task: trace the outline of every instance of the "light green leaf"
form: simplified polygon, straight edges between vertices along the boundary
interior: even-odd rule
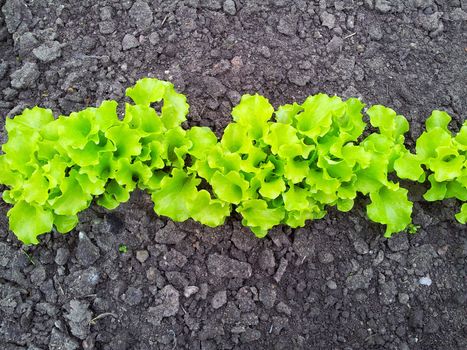
[[[241,156],[237,153],[231,153],[227,151],[222,149],[220,144],[213,147],[208,155],[207,160],[208,167],[212,169],[217,169],[221,171],[221,172],[225,174],[231,171],[239,171],[241,166],[242,162]]]
[[[237,172],[231,171],[225,175],[216,170],[211,179],[210,182],[214,192],[218,198],[226,202],[235,204],[239,204],[243,200],[247,199],[247,191],[249,187],[249,183]]]
[[[190,140],[192,145],[188,151],[189,154],[199,159],[205,159],[211,147],[217,144],[217,138],[215,134],[209,128],[205,127],[191,127],[186,133],[186,137]]]
[[[81,111],[72,113],[67,117],[61,116],[61,118],[53,123],[58,125],[59,143],[64,147],[70,147],[74,149],[83,149],[89,141],[99,142],[98,129],[98,125],[95,121],[95,108],[90,108]]]
[[[222,146],[230,152],[235,153],[248,153],[252,145],[252,139],[248,135],[248,129],[244,125],[236,123],[230,123],[224,130],[224,132],[220,142]]]
[[[343,199],[339,198],[336,205],[338,210],[342,212],[347,212],[351,210],[353,208],[354,204],[354,200],[352,199]]]
[[[174,128],[180,126],[182,122],[186,121],[186,116],[189,110],[189,106],[186,102],[186,97],[183,95],[176,92],[172,84],[166,88],[166,91],[164,97],[164,103],[161,109],[161,118],[164,125],[167,129]]]
[[[118,103],[112,100],[104,101],[99,107],[95,109],[95,113],[94,120],[98,127],[100,132],[104,132],[110,127],[119,123],[119,121],[117,113],[117,109]]]
[[[35,204],[31,204],[24,201],[18,201],[8,212],[10,230],[14,232],[17,237],[25,244],[37,244],[38,242],[37,236],[51,231],[53,224],[53,215],[51,211]]]
[[[327,173],[331,177],[338,179],[344,182],[349,181],[353,175],[353,171],[352,166],[349,166],[344,160],[340,159],[332,159],[328,156],[320,156],[317,163],[318,167],[323,168],[321,169],[326,169]]]
[[[343,115],[346,107],[340,98],[336,96],[330,97],[325,94],[316,94],[318,95],[311,96],[306,99],[302,105],[303,111],[296,116],[297,124],[297,128],[300,133],[307,136],[315,141],[320,137],[326,134],[330,130],[333,120],[333,115],[339,117]]]
[[[330,176],[329,175],[326,170],[310,168],[309,173],[305,181],[308,186],[310,186],[310,192],[314,193],[316,194],[319,190],[327,194],[334,194],[338,189],[340,185],[340,181],[337,179]]]
[[[10,187],[14,187],[21,186],[22,181],[24,181],[23,176],[19,173],[15,171],[12,169],[10,163],[9,165],[9,160],[5,154],[1,154],[3,155],[0,155],[0,184],[2,184],[6,185]]]
[[[451,119],[451,118],[448,113],[444,112],[445,111],[434,110],[431,115],[426,121],[426,129],[429,133],[431,130],[435,130],[438,128],[448,131],[448,124],[450,123]]]
[[[453,180],[461,176],[464,165],[465,159],[464,155],[460,155],[456,149],[452,147],[443,147],[441,146],[436,148],[437,158],[432,158],[428,161],[428,165],[430,169],[434,172],[434,177],[436,181],[440,182],[444,181]]]
[[[467,203],[464,203],[461,208],[461,211],[455,215],[456,219],[462,224],[466,224],[467,222]]]
[[[447,183],[445,182],[440,182],[436,181],[434,176],[433,174],[428,177],[428,179],[431,185],[430,189],[423,195],[424,199],[428,201],[433,201],[442,200],[447,197],[446,196],[447,188]]]
[[[119,185],[124,186],[128,191],[133,191],[139,183],[143,188],[148,183],[152,176],[152,172],[147,165],[138,160],[131,162],[127,159],[123,158],[116,161],[115,174],[115,179]]]
[[[112,141],[116,148],[114,155],[117,158],[127,158],[141,154],[142,146],[140,142],[141,136],[139,133],[134,130],[129,128],[128,124],[121,123],[121,124],[111,127],[105,132],[105,136]]]
[[[305,226],[305,222],[308,220],[312,220],[319,219],[325,216],[327,213],[323,208],[318,205],[318,203],[310,204],[308,208],[304,210],[298,211],[290,211],[286,212],[286,217],[283,222],[284,223],[293,228],[301,227]]]
[[[421,165],[422,163],[417,155],[416,155],[409,152],[405,153],[394,162],[394,168],[399,178],[404,179],[409,179],[413,181],[417,181],[422,182],[425,180],[425,173]]]
[[[105,187],[105,191],[102,195],[97,198],[97,204],[105,208],[110,210],[115,208],[121,203],[123,203],[129,200],[130,196],[128,189],[121,185],[115,180],[112,180],[107,183]]]
[[[25,109],[21,114],[16,116],[12,119],[8,118],[5,122],[5,128],[9,134],[12,130],[16,130],[20,129],[25,130],[35,131],[39,132],[43,127],[54,120],[53,114],[50,109],[41,108],[37,106],[31,109]]]
[[[436,151],[438,147],[451,147],[452,141],[451,135],[447,132],[439,128],[435,128],[430,131],[422,133],[422,135],[417,139],[416,144],[416,152],[422,161],[427,161],[431,158],[436,158],[437,156]]]
[[[242,223],[253,231],[257,237],[264,237],[273,226],[278,225],[285,216],[285,212],[283,208],[269,208],[266,201],[259,199],[253,199],[242,202],[241,205],[235,210],[243,216]]]
[[[402,188],[395,190],[390,189],[386,187],[382,187],[379,191],[370,193],[371,204],[367,205],[367,213],[369,218],[373,221],[386,225],[386,231],[385,236],[389,237],[394,233],[402,231],[411,223],[412,203],[407,198],[407,190]]]
[[[193,219],[203,224],[211,227],[215,227],[223,224],[226,217],[230,215],[230,205],[227,203],[216,199],[212,199],[210,194],[205,190],[200,190],[197,194],[193,201],[188,202],[189,207],[189,211]]]
[[[355,98],[350,98],[345,101],[346,108],[346,112],[341,116],[334,116],[335,121],[338,126],[339,130],[339,137],[343,138],[347,141],[356,141],[362,133],[366,126],[366,122],[363,122],[363,118],[362,111],[365,105],[359,99]]]
[[[249,136],[257,140],[263,137],[267,131],[267,123],[270,119],[274,111],[274,109],[266,98],[257,94],[253,95],[242,95],[240,103],[232,109],[232,114],[234,121],[248,129]]]
[[[268,165],[264,163],[268,155],[268,154],[264,152],[260,147],[251,146],[249,152],[242,156],[240,167],[241,170],[247,173],[257,173],[266,167],[273,167],[272,164]]]
[[[297,134],[297,130],[293,127],[289,125],[285,124],[275,123],[271,123],[269,129],[268,135],[265,135],[264,140],[267,144],[271,146],[271,150],[273,154],[278,154],[281,146],[286,145],[297,144],[300,142]]]
[[[276,119],[278,123],[287,124],[292,124],[297,114],[303,110],[302,106],[294,102],[293,104],[289,104],[283,105],[278,107],[277,111],[275,113],[275,119]]]
[[[465,186],[458,181],[448,181],[446,185],[446,198],[456,198],[462,201],[467,201],[467,186]]]
[[[127,103],[125,106],[125,112],[124,123],[127,123],[130,129],[136,129],[139,134],[144,137],[149,135],[153,136],[163,133],[165,129],[162,122],[161,118],[159,117],[154,109],[145,105],[131,105]]]
[[[45,204],[49,196],[48,192],[49,188],[49,184],[43,172],[38,169],[33,173],[31,177],[24,182],[23,187],[23,197],[26,202],[31,203],[35,203],[41,205]]]
[[[181,125],[181,123],[186,120],[186,115],[188,114],[189,106],[186,102],[186,97],[183,95],[176,92],[172,83],[167,82],[151,78],[145,78],[138,81],[137,82],[134,87],[131,87],[126,90],[126,95],[132,99],[137,105],[141,105],[149,107],[151,103],[158,102],[164,100],[161,110],[161,119],[164,125],[167,129],[171,129]]]
[[[8,132],[8,141],[1,146],[11,170],[16,170],[27,177],[31,176],[37,167],[37,161],[35,154],[38,150],[38,142],[40,137],[39,133],[26,129],[17,128]]]
[[[152,78],[144,78],[137,81],[133,87],[127,88],[126,92],[126,96],[130,97],[134,102],[136,104],[141,105],[148,106],[152,103],[161,101],[165,94],[168,87],[172,85],[171,83]]]
[[[298,187],[291,184],[289,189],[284,193],[282,195],[284,202],[285,209],[288,211],[299,211],[306,210],[310,205],[308,198],[311,195],[310,192],[303,188]]]
[[[63,234],[71,231],[78,223],[78,216],[76,215],[65,216],[63,215],[54,215],[54,224],[58,232]]]
[[[163,141],[163,148],[167,153],[162,157],[166,160],[166,164],[181,168],[183,167],[185,163],[184,161],[185,157],[192,145],[191,141],[186,137],[186,131],[180,127],[176,127],[167,131],[164,136]]]
[[[409,125],[404,116],[398,115],[395,111],[390,108],[380,105],[374,105],[367,110],[367,114],[369,115],[371,125],[378,128],[381,134],[387,136],[393,140],[397,140],[401,136],[409,130]]]
[[[196,187],[201,181],[192,176],[188,176],[184,171],[175,168],[173,169],[170,177],[163,178],[161,182],[160,189],[152,192],[152,197],[154,204],[154,209],[157,214],[169,217],[170,218],[175,221],[185,221],[191,216],[190,205],[196,198],[198,191]]]
[[[77,170],[73,169],[69,172],[69,176],[65,177],[59,186],[61,193],[61,195],[53,199],[49,199],[49,203],[53,209],[54,213],[60,215],[67,215],[65,216],[75,215],[88,207],[92,198],[91,194],[85,191],[80,185],[77,179],[79,175]]]
[[[455,140],[457,143],[458,150],[467,151],[467,120],[461,128],[458,134],[456,135]]]

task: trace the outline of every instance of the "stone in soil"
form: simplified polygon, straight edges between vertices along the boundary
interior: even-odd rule
[[[171,250],[163,255],[159,262],[159,265],[162,270],[167,271],[176,270],[181,268],[186,264],[188,260],[186,256],[174,249],[171,249]]]
[[[140,45],[138,40],[134,35],[130,34],[126,34],[123,39],[122,42],[122,49],[125,51],[138,47]]]
[[[141,289],[139,288],[134,287],[130,286],[125,292],[122,296],[122,298],[127,304],[131,306],[135,306],[141,303],[143,297],[143,293]]]
[[[283,257],[280,261],[279,266],[274,276],[274,280],[278,283],[280,282],[286,270],[288,265],[288,261],[284,258]]]
[[[277,294],[276,288],[272,285],[268,284],[264,285],[259,286],[259,301],[268,309],[272,308],[274,305],[276,300]]]
[[[186,234],[186,233],[182,231],[171,221],[169,221],[165,226],[157,231],[156,230],[155,236],[155,240],[157,243],[166,244],[176,244],[183,240],[185,238]]]
[[[215,293],[213,297],[211,303],[212,307],[215,309],[217,309],[221,307],[226,304],[227,300],[227,294],[225,290],[223,290]]]
[[[144,263],[149,257],[149,252],[146,250],[138,250],[136,253],[136,258],[140,263]]]
[[[251,277],[252,272],[252,268],[249,263],[243,262],[218,254],[213,254],[208,257],[207,264],[208,271],[212,274],[219,277],[237,278],[241,278],[246,279]]]
[[[147,2],[140,0],[136,0],[129,11],[129,15],[132,20],[134,24],[136,24],[137,28],[141,30],[149,28],[153,20],[153,15],[152,11]]]
[[[359,271],[356,273],[349,276],[346,281],[347,287],[351,290],[363,289],[364,290],[368,289],[369,287],[370,282],[373,277],[373,269],[371,268],[366,268],[366,269]]]
[[[56,253],[55,260],[54,260],[57,265],[62,266],[66,264],[70,255],[70,251],[66,248],[62,247],[58,249]]]
[[[52,42],[47,42],[32,50],[33,53],[36,58],[43,62],[49,62],[53,61],[61,56],[61,44],[57,41],[50,41]]]
[[[13,88],[19,89],[23,89],[27,88],[32,87],[36,80],[39,78],[40,74],[36,63],[30,62],[25,62],[23,66],[11,74],[11,84]]]
[[[100,256],[100,252],[98,247],[91,242],[87,235],[83,232],[79,232],[79,238],[78,245],[75,252],[75,255],[79,263],[84,266],[91,266]]]
[[[195,286],[186,286],[184,290],[184,294],[185,298],[188,298],[197,293],[198,293],[199,289],[199,287]]]
[[[409,249],[409,244],[407,235],[400,233],[402,234],[393,235],[387,242],[388,246],[391,251],[396,252],[405,251]]]
[[[315,244],[313,240],[313,234],[306,229],[300,228],[295,232],[293,244],[293,248],[296,253],[299,257],[306,258],[304,257],[310,258],[314,256],[315,250]]]
[[[369,250],[369,247],[367,243],[361,239],[356,239],[353,244],[356,252],[361,255],[365,255],[368,254]]]
[[[154,306],[149,307],[147,314],[147,318],[149,322],[157,326],[161,323],[162,319],[168,317],[176,315],[179,309],[179,292],[171,285],[167,285],[158,293],[154,302]]]
[[[235,15],[237,10],[236,11],[236,6],[234,1],[232,0],[225,0],[223,6],[223,10],[228,14],[232,16],[234,16]]]
[[[2,10],[4,16],[4,20],[9,33],[12,34],[21,29],[20,27],[27,28],[32,21],[32,14],[30,10],[26,4],[23,0],[6,0],[3,5]]]
[[[268,248],[265,248],[260,254],[258,261],[260,268],[264,270],[273,269],[276,265],[274,254],[272,250]]]
[[[344,44],[344,40],[341,37],[337,36],[333,36],[331,40],[328,43],[326,47],[328,52],[332,53],[339,52]]]
[[[78,300],[70,300],[68,307],[68,313],[64,317],[68,320],[68,324],[73,335],[78,338],[84,340],[90,332],[90,322],[92,318],[92,314],[89,309],[89,304],[86,302],[82,302]]]
[[[330,29],[334,28],[336,20],[335,16],[325,11],[320,15],[322,25],[329,28]]]
[[[79,346],[78,342],[65,334],[61,332],[56,328],[54,327],[51,332],[50,338],[48,344],[48,349],[51,350],[74,350],[79,349],[80,346]]]
[[[299,70],[295,69],[291,69],[287,74],[287,76],[290,82],[298,86],[302,87],[306,85],[311,80],[311,76]]]
[[[290,16],[285,16],[280,18],[279,23],[277,27],[277,30],[281,33],[288,36],[292,36],[296,34],[298,18],[297,17],[293,15],[288,15]]]
[[[332,253],[326,251],[322,251],[322,249],[318,254],[318,259],[320,263],[325,264],[329,264],[333,262],[334,261],[334,257]]]
[[[100,274],[98,270],[94,267],[90,267],[85,270],[79,270],[75,271],[66,277],[64,287],[70,294],[75,295],[88,295],[93,293],[100,279]]]

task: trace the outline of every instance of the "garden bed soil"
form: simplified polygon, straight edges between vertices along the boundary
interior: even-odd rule
[[[6,203],[0,204],[0,348],[6,350],[142,349],[467,349],[466,290],[467,229],[453,219],[459,202],[427,203],[422,200],[424,185],[408,185],[414,202],[413,221],[420,227],[415,235],[402,233],[389,240],[382,237],[385,228],[366,219],[364,197],[349,214],[331,211],[327,217],[295,230],[280,225],[265,239],[255,239],[235,215],[215,230],[192,222],[176,223],[154,214],[149,195],[136,191],[129,202],[110,212],[94,206],[81,214],[79,227],[68,235],[44,234],[40,246],[23,247],[8,229]],[[172,81],[191,105],[187,126],[201,125],[213,128],[219,136],[231,120],[230,111],[244,93],[263,93],[275,107],[321,91],[345,97],[358,96],[367,104],[383,104],[406,116],[412,125],[406,141],[410,148],[423,130],[423,123],[433,109],[442,109],[453,115],[452,130],[458,129],[467,115],[467,29],[467,0],[370,0],[314,1],[261,0],[116,1],[106,0],[58,1],[0,0],[0,116],[14,115],[35,104],[66,114],[111,98],[124,102],[124,89],[147,75]],[[5,143],[4,118],[0,119],[0,141]]]

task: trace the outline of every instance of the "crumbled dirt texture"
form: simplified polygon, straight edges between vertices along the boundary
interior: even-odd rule
[[[382,238],[383,227],[369,222],[364,215],[364,199],[348,214],[332,212],[325,218],[294,231],[281,226],[259,241],[233,217],[223,227],[208,229],[192,222],[176,223],[155,216],[148,195],[135,191],[130,202],[109,213],[95,206],[83,213],[79,227],[69,235],[47,234],[38,247],[22,247],[7,229],[6,204],[0,204],[0,348],[6,350],[155,349],[467,349],[466,287],[467,229],[452,218],[459,203],[427,204],[420,200],[421,187],[414,187],[414,222],[421,227],[416,235],[401,234],[390,240]],[[346,97],[359,96],[368,104],[380,103],[394,108],[410,120],[412,129],[408,144],[421,133],[424,120],[434,108],[446,110],[453,116],[452,128],[457,130],[467,115],[466,69],[467,41],[467,0],[344,0],[340,1],[232,0],[145,1],[119,0],[0,0],[0,115],[15,115],[28,106],[41,105],[65,114],[113,97],[124,102],[124,89],[143,76],[153,76],[173,81],[192,106],[187,126],[204,125],[214,128],[219,135],[230,120],[230,110],[243,93],[261,92],[276,106],[304,99],[308,95],[321,91]],[[5,142],[2,117],[0,141]],[[128,249],[125,254],[118,251],[123,243]]]

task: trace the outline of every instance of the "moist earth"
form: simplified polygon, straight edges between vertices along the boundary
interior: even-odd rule
[[[223,226],[213,229],[190,222],[176,223],[154,214],[149,196],[135,191],[129,202],[110,212],[94,206],[81,214],[79,227],[68,235],[44,234],[40,246],[23,247],[8,229],[6,203],[0,203],[0,348],[6,350],[143,349],[467,349],[466,288],[467,230],[453,219],[459,202],[427,203],[422,200],[424,185],[407,184],[414,202],[413,221],[419,226],[417,234],[400,233],[389,240],[383,237],[384,228],[366,219],[364,197],[349,214],[331,210],[327,217],[295,230],[279,225],[265,239],[256,239],[234,214]],[[452,130],[458,130],[467,113],[467,0],[367,0],[363,1],[211,0],[164,1],[102,0],[61,1],[0,0],[0,115],[9,117],[35,105],[51,108],[57,114],[66,114],[111,98],[124,103],[124,90],[141,77],[150,76],[172,81],[188,98],[191,108],[186,126],[211,126],[219,136],[231,119],[230,112],[242,94],[260,92],[275,106],[303,99],[320,91],[345,97],[358,96],[367,104],[384,104],[409,118],[411,128],[406,145],[412,147],[432,109],[442,109],[453,115]],[[0,143],[6,140],[3,117],[0,121]]]

